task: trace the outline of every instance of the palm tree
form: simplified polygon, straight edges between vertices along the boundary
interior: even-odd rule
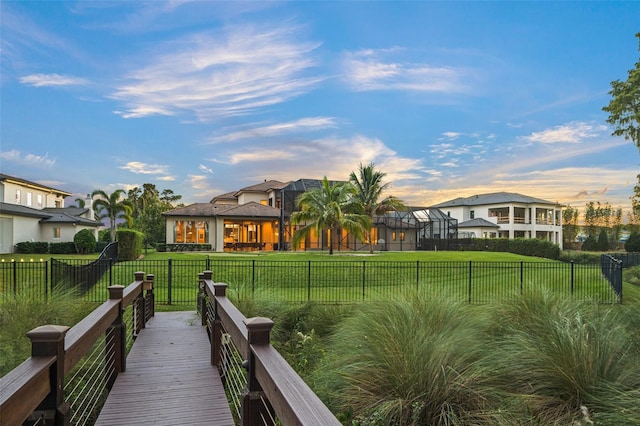
[[[123,196],[126,192],[122,189],[116,189],[113,193],[109,194],[102,190],[94,190],[91,195],[92,199],[97,196],[100,197],[93,201],[93,207],[98,218],[101,219],[108,218],[110,223],[110,237],[111,241],[115,241],[116,222],[119,218],[125,220],[130,225],[133,220],[132,214],[133,208],[129,200],[123,198]]]
[[[358,173],[352,172],[349,179],[350,183],[356,188],[356,196],[360,204],[365,215],[369,218],[372,224],[374,216],[378,216],[390,211],[406,210],[406,207],[402,201],[396,197],[392,196],[381,198],[382,192],[388,188],[389,183],[382,184],[382,180],[386,174],[375,169],[375,163],[370,163],[366,166],[361,163],[359,166]],[[364,234],[369,243],[370,252],[372,255],[374,242],[369,231],[365,229]]]
[[[85,200],[81,198],[76,198],[75,201],[77,205],[78,208],[84,208],[85,206]]]
[[[296,203],[301,210],[294,212],[291,216],[291,224],[305,223],[303,227],[295,231],[292,241],[294,247],[314,230],[319,235],[325,228],[329,233],[328,243],[329,255],[333,255],[333,235],[338,228],[347,230],[357,237],[362,237],[363,230],[370,226],[369,218],[358,210],[359,204],[355,203],[355,189],[350,183],[338,183],[331,185],[325,176],[319,188],[309,190],[303,193],[297,198]]]

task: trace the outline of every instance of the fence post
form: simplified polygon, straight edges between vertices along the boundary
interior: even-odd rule
[[[522,297],[523,293],[523,266],[524,262],[522,261],[520,261],[520,294]]]
[[[201,325],[206,325],[205,318],[205,308],[206,310],[205,303],[205,293],[204,272],[198,274],[198,283],[197,306],[196,306],[198,314],[200,314],[201,318]]]
[[[47,424],[46,419],[53,419],[53,424],[58,425],[69,425],[71,416],[69,404],[64,401],[64,366],[65,362],[64,339],[69,327],[58,325],[46,325],[35,328],[26,334],[31,341],[32,346],[31,357],[52,356],[56,356],[56,362],[49,368],[50,388],[50,392],[40,404],[32,416],[35,420],[39,417],[45,420],[45,424]]]
[[[472,261],[469,261],[468,270],[468,303],[471,304],[472,302]]]
[[[17,261],[16,263],[14,259],[12,262],[13,266],[13,292],[14,296],[17,295]]]
[[[362,263],[362,298],[363,302],[365,300],[366,284],[366,261],[363,260]]]
[[[255,259],[252,259],[252,295],[256,294],[255,293]]]
[[[419,291],[419,272],[420,264],[419,260],[416,260],[416,291]]]
[[[145,322],[149,320],[150,318],[155,316],[155,297],[154,290],[155,274],[146,274],[146,280],[143,285],[144,290],[146,290],[146,295],[145,299],[148,304],[145,312],[146,312],[147,317],[145,318]]]
[[[210,301],[212,302],[214,307],[213,312],[213,318],[210,319],[212,323],[211,328],[211,364],[217,366],[220,373],[222,373],[222,364],[221,366],[223,344],[222,340],[223,332],[223,327],[218,310],[217,300]],[[226,297],[227,284],[221,283],[214,283],[214,297]],[[205,271],[205,278],[210,279],[212,277],[206,278],[206,274],[211,271]]]
[[[125,287],[120,285],[116,285],[108,287],[110,300],[120,300],[118,311],[118,316],[106,331],[106,345],[105,349],[106,353],[105,359],[109,368],[108,360],[113,359],[112,374],[107,374],[108,380],[106,387],[111,390],[118,374],[126,370],[126,325],[123,320],[123,311],[122,302],[123,292]]]
[[[574,291],[574,263],[573,259],[570,263],[570,293],[573,297]]]
[[[172,305],[172,259],[168,259],[167,283],[167,301],[168,305]]]
[[[242,395],[241,425],[245,426],[261,424],[261,418],[268,418],[273,417],[273,409],[265,398],[263,403],[263,394],[262,389],[255,376],[255,358],[250,346],[259,345],[270,345],[270,331],[275,323],[271,319],[259,317],[244,319],[247,330],[248,349],[247,360],[245,364],[248,372],[247,383]]]
[[[50,286],[49,276],[48,269],[48,261],[44,261],[44,263],[45,285],[44,285],[46,292],[46,296],[45,298],[48,303],[49,297],[49,296],[52,292],[52,286]]]
[[[311,260],[309,260],[308,263],[308,269],[307,292],[307,301],[310,301],[311,299]]]

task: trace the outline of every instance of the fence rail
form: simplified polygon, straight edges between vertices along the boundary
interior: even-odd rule
[[[142,260],[113,263],[109,259],[92,262],[101,268],[100,261],[110,265],[94,286],[76,286],[86,300],[99,302],[108,297],[107,289],[110,285],[126,282],[135,271],[148,271],[155,276],[155,297],[158,304],[193,306],[197,303],[191,277],[199,271],[212,270],[216,281],[228,283],[230,291],[242,296],[264,296],[276,301],[295,302],[346,303],[370,300],[405,291],[426,290],[435,297],[452,298],[470,303],[483,303],[514,297],[536,288],[546,287],[555,292],[580,300],[593,300],[605,303],[620,302],[622,287],[614,289],[603,273],[601,264],[580,264],[556,262],[482,262],[478,261],[458,262],[340,260],[336,261],[286,261],[239,259],[218,259],[208,257],[194,260]],[[64,288],[71,278],[53,277],[47,262],[0,262],[0,300],[17,293],[25,293],[33,297],[44,297],[59,288]],[[55,260],[79,267],[87,262],[75,259]]]

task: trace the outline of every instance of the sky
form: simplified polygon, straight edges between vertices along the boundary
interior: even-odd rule
[[[150,183],[183,196],[183,203],[209,202],[214,196],[272,179],[285,182],[302,178],[344,180],[361,164],[374,163],[390,185],[387,194],[399,197],[408,205],[425,207],[455,198],[500,191],[515,192],[583,209],[588,201],[600,202],[628,210],[639,170],[640,154],[634,143],[612,135],[602,107],[608,105],[611,80],[624,80],[639,58],[640,2],[561,2],[299,1],[295,2],[201,1],[4,1],[0,2],[1,73],[0,78],[0,172],[74,193],[67,205],[97,188],[109,192]]]

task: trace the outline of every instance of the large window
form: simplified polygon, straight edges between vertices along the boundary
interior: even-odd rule
[[[185,221],[179,220],[174,222],[174,243],[193,243],[204,244],[209,242],[208,222],[204,221]]]
[[[61,237],[61,228],[59,227],[54,227],[53,230],[53,238],[56,239],[60,239]]]

